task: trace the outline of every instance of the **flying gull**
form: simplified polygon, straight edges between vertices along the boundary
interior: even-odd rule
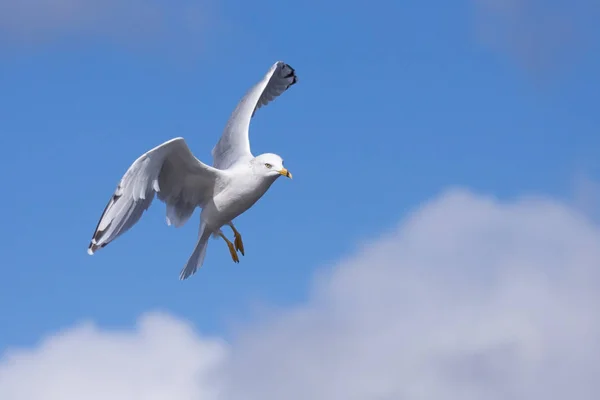
[[[166,204],[166,220],[168,225],[183,226],[192,215],[196,207],[201,208],[199,234],[194,250],[180,274],[180,279],[188,279],[203,264],[210,236],[220,237],[225,241],[234,262],[239,262],[237,251],[244,255],[242,238],[232,221],[251,207],[263,196],[279,176],[291,178],[292,174],[283,166],[283,160],[278,154],[266,153],[256,156],[251,153],[249,139],[249,127],[251,119],[260,107],[265,106],[297,82],[297,77],[293,68],[280,60],[272,66],[263,78],[246,93],[230,116],[220,139],[212,150],[213,162],[212,167],[198,160],[192,153],[183,138],[179,137],[169,140],[140,156],[129,168],[121,179],[100,219],[88,248],[88,253],[92,255],[135,225],[156,196]],[[233,244],[220,230],[226,224],[232,229],[234,236]]]

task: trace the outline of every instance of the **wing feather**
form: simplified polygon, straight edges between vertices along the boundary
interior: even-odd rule
[[[249,127],[251,119],[260,107],[265,106],[283,93],[291,86],[297,82],[297,77],[293,68],[284,62],[278,61],[270,68],[261,81],[254,85],[241,100],[231,115],[220,139],[212,151],[213,161],[213,167],[220,169],[227,169],[240,160],[248,159],[253,157],[250,149],[249,136]]]
[[[174,138],[152,149],[141,156],[131,165],[122,178],[102,214],[88,248],[88,253],[93,254],[97,249],[102,248],[135,225],[150,206],[156,194],[167,206],[167,223],[181,226],[188,220],[197,206],[202,206],[213,194],[216,181],[223,173],[199,161],[191,152],[183,138]]]

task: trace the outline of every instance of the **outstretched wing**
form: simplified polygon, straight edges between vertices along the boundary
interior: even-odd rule
[[[257,109],[266,105],[284,92],[291,86],[297,82],[297,77],[293,68],[283,62],[277,61],[270,69],[263,79],[250,89],[238,104],[228,121],[220,139],[212,151],[213,161],[213,167],[220,169],[226,169],[241,160],[252,158],[249,140],[249,127],[250,121]]]
[[[88,252],[91,256],[96,250],[103,247],[131,228],[140,218],[145,210],[149,208],[156,194],[167,206],[167,223],[181,226],[190,218],[196,206],[200,206],[208,199],[212,198],[215,182],[222,172],[199,161],[191,152],[183,138],[175,138],[164,143],[143,154],[131,165],[122,178],[106,207],[100,219],[88,248]]]

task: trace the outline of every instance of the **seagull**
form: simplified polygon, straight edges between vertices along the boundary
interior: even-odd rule
[[[92,255],[137,224],[144,211],[150,207],[155,195],[166,204],[166,225],[182,226],[187,222],[197,207],[201,208],[198,238],[193,252],[179,274],[181,280],[189,278],[203,265],[210,237],[222,238],[226,243],[233,261],[239,263],[238,252],[245,254],[241,235],[234,225],[233,220],[253,206],[281,175],[292,179],[292,175],[284,166],[283,158],[273,153],[266,153],[255,156],[251,153],[249,139],[249,126],[252,118],[258,109],[268,104],[297,82],[295,70],[288,64],[278,60],[269,70],[243,97],[231,115],[218,142],[212,150],[213,166],[209,166],[195,157],[182,137],[173,138],[143,154],[128,168],[106,206],[97,225],[88,248],[88,254]],[[226,224],[232,229],[234,236],[233,244],[221,230]]]

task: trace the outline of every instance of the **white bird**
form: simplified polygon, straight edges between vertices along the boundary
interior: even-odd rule
[[[257,203],[279,176],[293,177],[283,165],[283,160],[278,154],[266,153],[255,157],[251,154],[249,139],[249,124],[256,110],[272,101],[297,82],[297,77],[293,68],[279,60],[272,66],[263,78],[247,92],[230,116],[220,139],[212,151],[213,166],[206,165],[193,155],[182,137],[174,138],[150,150],[138,158],[125,173],[101,216],[88,248],[89,255],[104,247],[133,226],[150,206],[156,194],[160,200],[166,204],[166,224],[180,227],[186,223],[197,206],[201,208],[199,233],[195,248],[187,263],[180,273],[180,279],[185,279],[194,274],[204,261],[210,236],[223,238],[228,246],[233,262],[239,262],[238,251],[244,256],[244,248],[241,236],[231,221]],[[224,235],[220,228],[228,224],[234,232],[234,244]]]

